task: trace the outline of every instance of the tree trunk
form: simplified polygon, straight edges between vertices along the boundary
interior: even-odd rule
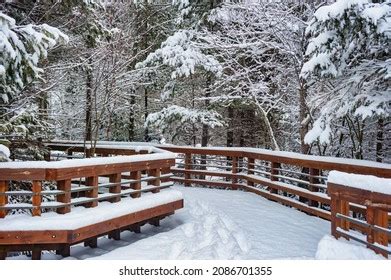
[[[85,141],[91,141],[92,137],[92,109],[93,111],[92,104],[92,94],[93,74],[92,69],[89,67],[92,67],[92,60],[91,56],[88,60],[88,68],[86,74],[86,107],[85,124],[86,122],[85,131]]]
[[[301,80],[300,82],[299,97],[299,110],[300,132],[301,154],[309,154],[310,152],[310,145],[306,143],[305,143],[304,139],[309,130],[309,123],[310,121],[308,109],[306,104],[307,90],[307,86],[305,81]]]
[[[227,147],[233,147],[234,142],[233,125],[234,114],[234,110],[232,106],[229,106],[228,109],[228,113],[229,125],[227,129]]]
[[[129,141],[134,141],[135,135],[135,116],[134,118],[135,111],[134,109],[136,101],[135,99],[134,92],[130,98],[130,103],[129,120],[128,138]]]
[[[380,118],[377,123],[377,128],[376,147],[376,161],[379,162],[383,162],[384,155],[383,154],[383,145],[384,137],[383,139],[384,127],[384,120],[381,118]]]
[[[148,93],[146,87],[143,87],[144,91],[144,120],[146,121],[149,114],[148,109],[149,111],[148,104]],[[147,126],[145,126],[144,137],[144,141],[148,142],[150,141],[149,130]]]

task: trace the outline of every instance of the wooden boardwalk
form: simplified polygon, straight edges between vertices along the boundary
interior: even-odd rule
[[[260,195],[268,199],[297,209],[306,213],[332,221],[332,233],[336,236],[348,235],[336,231],[342,224],[345,231],[351,230],[369,238],[365,240],[367,246],[386,256],[390,253],[387,247],[391,239],[390,226],[390,199],[381,194],[383,208],[377,209],[378,200],[372,200],[370,205],[366,198],[370,194],[361,192],[361,198],[357,200],[356,189],[344,187],[352,194],[342,198],[336,194],[334,185],[328,186],[327,175],[332,170],[365,175],[372,175],[385,178],[391,178],[391,166],[387,164],[338,158],[311,156],[293,153],[247,148],[204,148],[169,146],[134,148],[136,144],[128,143],[99,142],[94,148],[79,142],[58,142],[46,144],[53,151],[46,159],[90,157],[95,159],[71,160],[78,166],[64,167],[61,160],[57,169],[49,166],[43,169],[8,169],[0,168],[0,217],[4,217],[8,211],[19,207],[8,203],[7,195],[27,195],[23,192],[7,191],[9,181],[31,180],[31,205],[18,205],[31,211],[32,215],[40,216],[42,209],[53,208],[60,214],[66,214],[75,206],[96,207],[100,201],[109,201],[113,203],[121,203],[121,198],[128,196],[137,198],[144,192],[156,193],[163,188],[168,188],[174,181],[187,186],[195,185],[219,188],[240,189]],[[90,228],[90,232],[96,233],[85,238],[65,239],[53,244],[62,244],[59,252],[66,255],[69,250],[69,246],[78,242],[94,245],[98,236],[107,234],[117,239],[120,231],[148,222],[153,223],[183,206],[183,200],[170,205],[162,205],[158,211],[152,210],[141,215],[144,219],[132,220],[123,219],[123,223],[116,224],[115,228],[108,227],[115,222],[108,219],[107,224]],[[17,244],[10,243],[10,239],[18,239],[13,235],[6,235],[0,229],[0,247],[3,259],[6,252],[23,247],[6,247],[20,245],[38,252],[43,248],[36,249],[34,240],[28,240],[30,248],[22,241]],[[82,166],[83,161],[90,164],[91,160],[118,161],[121,155],[138,155],[129,157],[129,162],[118,162]],[[54,190],[42,190],[42,181],[56,182]],[[56,202],[46,203],[41,200],[44,195],[56,195]],[[344,219],[355,219],[361,222],[343,222]],[[144,188],[140,187],[142,182],[148,182]],[[76,232],[67,232],[71,235],[77,234],[77,228]],[[105,232],[99,228],[110,228]],[[35,253],[32,257],[38,257],[39,253]],[[376,218],[371,219],[373,212]],[[382,246],[372,246],[376,243]]]

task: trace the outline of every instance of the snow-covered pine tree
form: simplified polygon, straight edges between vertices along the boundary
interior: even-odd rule
[[[168,37],[155,52],[150,53],[144,61],[135,66],[139,69],[145,71],[154,71],[159,73],[162,78],[162,84],[160,98],[163,105],[160,111],[150,114],[146,120],[145,126],[157,129],[157,133],[162,133],[166,135],[171,135],[169,142],[185,143],[192,145],[199,143],[206,146],[209,138],[208,127],[222,126],[221,116],[206,102],[201,99],[209,94],[212,78],[221,74],[221,67],[219,63],[213,56],[202,51],[202,43],[197,39],[198,30],[203,20],[213,6],[215,1],[204,1],[193,3],[186,1],[177,1],[175,6],[178,10],[174,26],[175,33]],[[201,139],[197,139],[197,133],[201,130]]]
[[[27,85],[41,76],[42,70],[39,65],[40,60],[46,58],[48,50],[60,43],[67,42],[68,38],[64,33],[53,27],[46,24],[36,25],[29,24],[27,25],[17,25],[14,19],[0,11],[0,50],[0,85],[1,99],[3,104],[7,104]]]
[[[391,1],[375,1],[380,3],[364,0],[340,0],[332,4],[321,7],[315,13],[307,29],[307,33],[310,39],[307,49],[308,60],[303,66],[301,74],[304,78],[311,78],[314,85],[322,84],[322,92],[315,93],[312,102],[312,109],[318,116],[312,128],[306,136],[306,143],[319,142],[325,149],[329,143],[335,147],[343,144],[346,133],[352,147],[350,156],[357,158],[363,158],[363,149],[365,134],[365,129],[372,122],[377,122],[390,117],[391,56],[390,42],[391,34]],[[337,155],[349,155],[336,152]]]

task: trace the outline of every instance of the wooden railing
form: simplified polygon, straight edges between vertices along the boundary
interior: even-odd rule
[[[194,185],[235,189],[241,189],[255,193],[269,199],[298,209],[309,214],[314,215],[330,220],[331,216],[330,208],[331,202],[330,198],[327,194],[327,175],[330,170],[336,170],[345,172],[391,178],[391,165],[359,160],[353,160],[338,158],[305,155],[288,152],[280,152],[260,149],[244,148],[226,148],[182,147],[165,145],[157,147],[177,153],[177,166],[170,170],[176,175],[171,179],[187,186]],[[364,206],[352,203],[349,208],[356,214],[364,214],[366,210]]]
[[[5,197],[11,193],[7,192],[5,180],[24,180],[25,174],[32,182],[32,189],[28,195],[32,195],[32,215],[38,215],[43,207],[56,208],[59,213],[66,213],[72,205],[84,204],[88,207],[94,207],[100,200],[118,201],[124,195],[138,196],[143,191],[155,191],[169,184],[167,179],[187,186],[191,185],[244,190],[260,195],[266,198],[331,221],[342,232],[336,233],[341,235],[352,229],[370,236],[367,242],[375,245],[367,245],[384,255],[384,229],[380,235],[376,232],[380,226],[387,230],[385,222],[378,224],[379,218],[374,218],[374,224],[370,218],[381,216],[389,222],[390,214],[378,214],[379,209],[354,199],[339,198],[343,203],[334,201],[328,186],[327,178],[329,171],[334,170],[365,175],[373,175],[385,178],[391,178],[391,165],[359,160],[314,156],[249,148],[223,148],[185,147],[162,145],[145,147],[141,142],[138,149],[131,148],[135,143],[98,142],[94,147],[78,142],[55,142],[46,144],[52,151],[49,157],[53,160],[64,158],[106,157],[111,160],[113,155],[132,155],[152,152],[158,156],[166,151],[176,153],[176,158],[158,159],[129,163],[114,169],[108,166],[79,167],[68,172],[66,168],[47,167],[43,172],[36,170],[26,170],[14,173],[13,179],[0,177],[0,211],[8,210]],[[40,180],[56,181],[57,189],[45,192],[41,190]],[[58,195],[55,203],[45,204],[40,197],[48,195]],[[153,182],[144,190],[140,190],[141,181]],[[346,207],[337,213],[334,210],[335,204]],[[349,222],[346,217],[362,222]],[[107,192],[98,192],[103,188],[107,188]],[[368,226],[362,224],[366,217]],[[375,233],[370,235],[368,228]],[[98,179],[107,178],[105,182]],[[349,216],[345,214],[349,208]]]
[[[139,197],[144,192],[157,192],[172,185],[170,178],[172,174],[166,171],[176,162],[169,154],[152,154],[147,157],[140,156],[132,157],[127,156],[121,157],[112,157],[51,162],[21,162],[2,163],[0,170],[0,218],[4,218],[8,211],[29,210],[33,216],[40,216],[43,210],[54,210],[61,215],[71,211],[71,206],[83,205],[87,207],[96,207],[102,201],[119,202],[123,196]],[[18,190],[9,190],[9,184],[15,181],[24,182]],[[10,203],[7,196],[20,197],[19,201],[26,201],[23,203]],[[141,188],[142,182],[146,182],[148,186]]]
[[[381,254],[387,258],[391,253],[391,249],[388,245],[391,238],[391,233],[389,217],[391,210],[391,195],[360,189],[350,186],[346,186],[332,183],[328,183],[328,193],[331,198],[331,223],[332,233],[336,238],[343,237],[357,241],[365,244],[368,248],[372,249],[377,253]],[[351,203],[362,205],[366,208],[365,214],[358,217],[353,217],[350,208]],[[349,229],[355,229],[354,231]]]
[[[117,149],[100,146],[89,151],[89,156],[105,155],[102,157],[56,161],[14,162],[0,163],[0,224],[4,225],[0,230],[0,259],[4,259],[8,252],[19,251],[32,251],[32,259],[40,259],[42,250],[57,250],[57,253],[66,256],[70,256],[70,246],[82,242],[87,246],[96,247],[98,237],[107,234],[109,238],[119,239],[121,231],[126,230],[140,232],[140,226],[148,222],[154,225],[158,225],[160,220],[183,206],[183,200],[179,198],[167,198],[163,193],[139,198],[145,192],[159,193],[161,189],[168,188],[173,185],[171,178],[170,167],[176,163],[173,153],[162,152],[158,149],[125,147]],[[119,205],[121,216],[111,216],[105,220],[99,219],[91,224],[78,223],[79,228],[48,229],[30,230],[28,226],[11,224],[14,216],[6,217],[10,211],[29,213],[33,216],[41,216],[45,212],[55,211],[59,214],[71,215],[75,206],[83,206],[87,208],[96,208],[100,202],[111,202]],[[70,150],[61,153],[66,157],[83,157],[84,150],[74,147]],[[126,209],[133,205],[130,197],[139,200],[136,213]],[[53,153],[52,159],[59,159],[59,153]],[[131,154],[134,156],[109,156],[109,155]],[[56,151],[64,151],[64,144],[63,147],[57,146]],[[39,222],[40,218],[27,221],[32,223]],[[142,204],[145,200],[147,204],[145,210]],[[10,198],[19,201],[15,204]],[[164,198],[164,202],[160,202],[159,198]],[[152,200],[155,195],[158,201]],[[91,216],[96,212],[88,212]],[[88,222],[92,217],[86,217]],[[121,203],[122,198],[125,204]]]
[[[177,154],[176,165],[169,170],[165,168],[166,173],[172,172],[175,176],[170,179],[186,186],[195,185],[221,188],[240,189],[252,192],[274,201],[293,207],[309,214],[331,220],[331,201],[327,191],[327,174],[332,170],[367,175],[373,175],[386,178],[391,178],[391,165],[367,161],[328,157],[304,155],[290,152],[283,152],[252,148],[200,147],[190,147],[163,145],[145,147],[141,146],[137,152],[144,153],[146,149],[156,149],[156,152],[169,151]],[[79,142],[55,142],[48,145],[52,149],[63,151],[70,156],[76,152],[89,157],[91,153],[89,146]],[[98,142],[94,149],[95,154],[108,155],[124,154],[128,146],[134,146],[134,143]],[[365,214],[366,208],[362,205],[351,203],[349,208],[355,214]],[[128,153],[135,153],[135,151],[128,151]]]

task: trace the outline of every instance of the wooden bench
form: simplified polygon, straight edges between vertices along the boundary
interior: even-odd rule
[[[175,159],[173,154],[165,152],[145,155],[105,157],[86,159],[80,159],[51,162],[13,162],[3,163],[0,167],[0,259],[4,259],[8,252],[21,251],[32,251],[32,259],[39,259],[43,250],[55,250],[63,256],[69,256],[71,245],[84,242],[86,246],[97,247],[97,237],[106,235],[114,239],[119,239],[121,231],[127,230],[138,232],[143,224],[148,223],[159,226],[159,221],[183,207],[183,200],[177,191],[167,189],[172,185],[170,167],[175,164]],[[10,189],[10,183],[23,182],[24,189]],[[22,198],[23,203],[9,203],[10,196]],[[23,210],[26,214],[7,215],[10,211]],[[75,222],[78,212],[83,215],[80,222]],[[45,201],[46,197],[51,197],[50,201]],[[18,219],[25,222],[18,224]],[[151,194],[140,196],[147,192]]]

